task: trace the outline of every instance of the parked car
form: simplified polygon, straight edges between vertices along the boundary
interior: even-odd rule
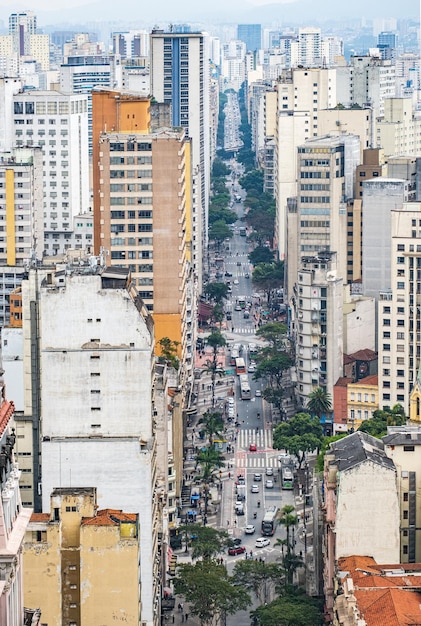
[[[250,535],[255,533],[255,526],[253,525],[247,525],[245,528],[244,533]]]
[[[231,395],[228,399],[228,402],[229,406],[234,406],[234,404],[235,402],[233,397]]]
[[[236,482],[237,485],[245,485],[245,480],[244,475],[238,475]]]
[[[255,547],[258,548],[262,548],[267,546],[270,545],[270,540],[264,537],[263,537],[256,539]]]
[[[231,555],[238,555],[243,553],[246,552],[246,547],[244,546],[236,546],[228,548],[228,554]]]
[[[232,277],[232,272],[226,271],[225,273],[225,277]]]

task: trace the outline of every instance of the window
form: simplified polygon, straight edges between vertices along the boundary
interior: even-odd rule
[[[413,452],[415,450],[415,446],[413,445],[404,445],[403,448],[404,452]]]

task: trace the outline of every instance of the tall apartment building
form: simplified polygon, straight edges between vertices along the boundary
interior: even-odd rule
[[[262,48],[262,28],[261,24],[238,24],[237,29],[237,39],[245,43],[246,45],[246,50],[252,52],[256,52]]]
[[[388,98],[384,100],[384,115],[377,122],[377,146],[382,148],[386,157],[391,156],[403,156],[420,154],[421,148],[421,119],[418,112],[413,112],[413,102],[412,98]]]
[[[120,57],[105,55],[69,56],[66,63],[60,66],[60,88],[63,93],[70,94],[86,94],[87,100],[88,126],[89,148],[90,153],[92,153],[92,91],[96,88],[114,88],[120,85],[122,80]]]
[[[395,95],[395,67],[390,60],[383,60],[380,58],[372,56],[353,56],[351,59],[351,65],[346,70],[349,76],[350,94],[350,104],[364,106],[369,105],[373,107],[374,115],[379,116],[384,115],[384,102],[386,98],[393,98]]]
[[[342,310],[343,290],[343,280],[337,273],[334,253],[325,252],[313,257],[309,256],[302,258],[293,292],[294,316],[295,316],[294,329],[296,344],[297,398],[301,406],[305,407],[310,393],[316,387],[323,387],[333,398],[333,386],[342,375],[343,363],[342,336],[343,314]],[[326,423],[326,433],[331,432],[331,423]]]
[[[142,134],[103,133],[99,139],[100,197],[100,238],[102,247],[110,253],[109,265],[129,268],[134,282],[149,311],[153,312],[156,342],[165,337],[178,342],[183,363],[192,367],[193,349],[192,342],[193,334],[192,305],[187,302],[187,284],[190,279],[187,244],[190,239],[191,223],[190,208],[188,204],[188,190],[191,183],[189,168],[190,146],[182,129],[164,129],[154,132]]]
[[[23,308],[24,314],[26,419],[17,420],[18,458],[29,462],[28,447],[33,457],[36,473],[42,464],[42,477],[34,476],[36,488],[36,510],[41,503],[43,513],[50,513],[50,496],[57,487],[70,488],[74,485],[97,488],[98,507],[117,509],[139,514],[139,523],[142,529],[140,540],[142,557],[140,567],[141,581],[142,619],[148,626],[159,622],[160,561],[158,555],[158,517],[162,503],[156,495],[156,445],[152,410],[153,348],[153,322],[130,279],[130,272],[122,268],[108,268],[79,262],[68,270],[30,270],[28,280],[23,282]],[[69,387],[69,378],[75,383]]]
[[[17,55],[17,59],[25,60],[25,58],[33,58],[39,63],[42,70],[49,70],[50,64],[49,54],[50,50],[50,40],[48,34],[41,34],[37,33],[37,19],[35,14],[31,11],[17,13],[12,13],[9,17],[9,35],[2,36],[9,39],[11,43],[12,53]]]
[[[192,155],[191,160],[193,175],[193,218],[192,259],[200,291],[202,278],[202,257],[207,244],[208,211],[210,175],[210,123],[209,85],[210,75],[209,65],[208,34],[200,32],[168,32],[153,30],[151,36],[151,94],[158,103],[165,103],[171,105],[171,122],[174,127],[183,127],[192,142]]]
[[[90,204],[89,187],[88,137],[87,95],[66,95],[56,91],[29,91],[13,95],[13,121],[14,133],[13,142],[16,147],[40,147],[43,155],[44,231],[44,250],[49,255],[61,253],[71,247],[73,217],[86,211]]]
[[[298,147],[297,181],[297,212],[288,216],[288,220],[294,220],[296,225],[288,224],[288,234],[287,277],[288,291],[294,285],[302,257],[312,257],[323,251],[336,253],[336,273],[346,284],[347,276],[347,217],[346,200],[353,197],[355,174],[355,168],[359,161],[359,138],[352,135],[344,135],[309,139],[306,143]]]
[[[19,486],[20,470],[15,461],[15,455],[14,451],[16,436],[13,427],[12,418],[14,410],[14,404],[6,399],[6,392],[2,376],[0,382],[1,391],[0,414],[0,537],[0,568],[1,572],[0,595],[0,623],[12,626],[21,626],[24,614],[26,619],[31,620],[32,615],[39,618],[39,611],[24,611],[23,600],[23,585],[22,578],[23,572],[22,551],[25,533],[32,512],[30,508],[22,507]]]
[[[127,32],[115,32],[112,36],[113,54],[118,55],[123,59],[130,59],[149,56],[149,33],[145,30],[131,30]]]
[[[306,68],[321,66],[323,61],[322,56],[322,43],[321,28],[299,28],[298,40],[291,42],[291,67],[295,67],[302,66]]]
[[[142,558],[140,547],[141,526],[138,513],[128,513],[115,508],[98,509],[96,488],[56,488],[50,498],[51,503],[48,512],[33,514],[25,534],[24,555],[25,568],[23,579],[24,599],[27,606],[40,607],[43,624],[74,624],[105,623],[119,620],[131,624],[142,624],[142,609],[139,580],[139,565]],[[47,587],[55,588],[56,593],[45,594]]]
[[[336,104],[336,74],[334,69],[298,69],[283,72],[277,84],[278,100],[278,113],[276,133],[276,196],[277,212],[275,232],[280,258],[284,259],[286,252],[286,223],[287,199],[297,195],[297,148],[307,140],[319,134],[318,121],[319,113],[321,109],[333,108]]]
[[[389,289],[380,291],[378,307],[379,396],[380,406],[392,407],[399,402],[409,414],[410,394],[416,382],[420,363],[421,343],[420,337],[421,319],[421,246],[418,242],[421,237],[421,204],[417,202],[404,203],[402,208],[390,211],[391,220],[390,231],[390,266]]]
[[[32,259],[42,259],[44,247],[42,155],[40,147],[30,149],[18,149],[10,153],[0,153],[0,326],[2,327],[10,322],[10,295],[21,283],[22,277],[26,271],[26,264]]]
[[[393,280],[391,273],[393,252],[391,246],[391,238],[392,228],[391,221],[392,211],[400,209],[408,198],[408,192],[409,182],[402,180],[383,177],[381,178],[374,178],[363,183],[362,256],[362,282],[364,295],[379,298],[379,292],[384,291],[393,286]]]

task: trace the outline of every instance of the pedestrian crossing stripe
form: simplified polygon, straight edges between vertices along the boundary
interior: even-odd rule
[[[255,334],[256,330],[254,327],[249,327],[251,328],[233,328],[230,332],[237,334]]]
[[[279,464],[276,456],[268,456],[266,452],[264,456],[255,456],[251,453],[244,457],[236,458],[236,463],[237,469],[263,469],[267,467],[271,467],[274,469],[279,469]]]
[[[271,429],[261,429],[257,432],[253,429],[240,429],[237,435],[237,447],[242,448],[249,449],[250,444],[256,444],[258,452],[260,447],[266,449],[273,447],[273,434]]]

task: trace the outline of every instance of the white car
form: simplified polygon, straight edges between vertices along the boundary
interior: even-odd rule
[[[228,412],[228,417],[232,417],[232,419],[235,415],[235,412],[233,407],[229,407]]]
[[[266,472],[266,476],[273,476],[273,468],[271,467],[266,467],[265,474]]]
[[[233,282],[234,285],[239,285],[239,283],[238,279],[234,279]]]
[[[254,534],[255,532],[255,526],[253,525],[247,525],[244,530],[245,534]]]
[[[260,389],[256,389],[255,392],[255,396],[257,397],[261,397],[262,393],[261,395],[261,391]]]
[[[259,493],[259,486],[257,484],[253,484],[251,488],[251,493]]]
[[[273,480],[269,479],[268,478],[265,482],[265,487],[268,489],[272,489],[274,488],[274,484]]]
[[[233,397],[229,397],[228,400],[228,404],[231,408],[232,406],[233,408],[235,401]]]
[[[270,540],[266,538],[262,537],[256,540],[255,547],[258,548],[262,548],[267,546],[270,545]]]
[[[256,366],[251,364],[250,364],[248,368],[248,372],[251,373],[255,372],[256,368]]]

